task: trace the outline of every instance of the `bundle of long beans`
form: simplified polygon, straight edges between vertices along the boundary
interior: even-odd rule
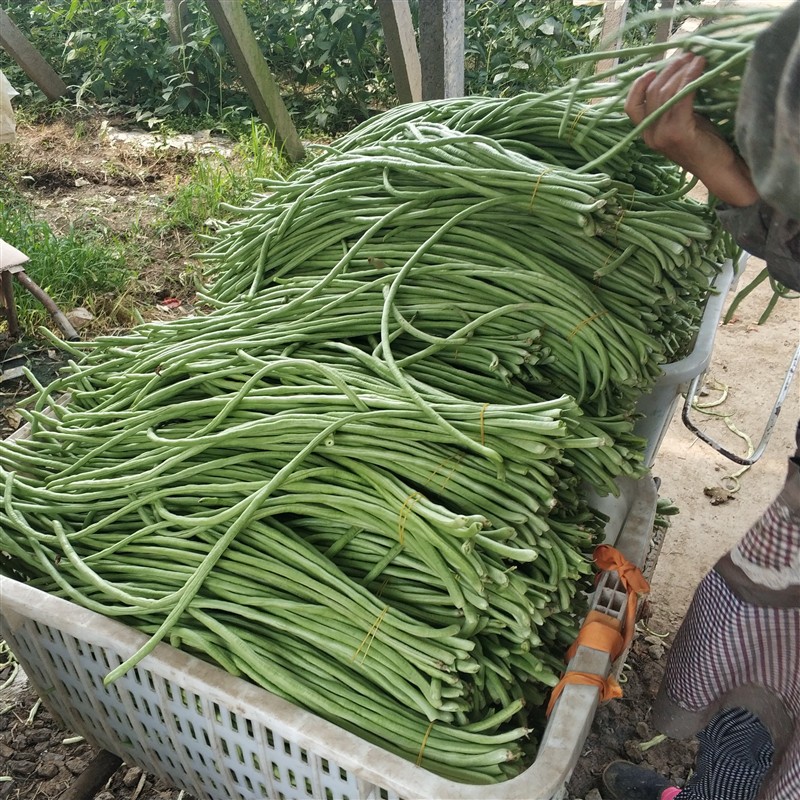
[[[332,149],[284,181],[271,181],[205,253],[218,279],[205,295],[216,311],[76,346],[76,362],[21,410],[30,424],[30,438],[0,445],[0,471],[4,500],[0,514],[0,569],[150,633],[149,644],[108,677],[112,680],[165,638],[443,775],[474,783],[500,780],[518,770],[534,747],[545,693],[557,680],[563,651],[574,637],[592,575],[590,555],[604,522],[585,500],[584,486],[614,492],[616,476],[641,474],[642,442],[633,435],[636,399],[651,388],[662,364],[688,347],[725,242],[704,207],[682,198],[681,176],[642,158],[642,184],[668,192],[659,196],[604,172],[586,176],[507,146],[529,136],[521,128],[499,140],[432,121],[391,120],[391,132]],[[470,125],[513,117],[512,105],[472,107]]]
[[[530,375],[519,378],[527,390],[540,385],[571,393],[585,409],[604,417],[626,391],[632,401],[650,388],[662,362],[679,358],[692,340],[710,278],[725,251],[719,227],[705,206],[680,196],[680,172],[660,161],[628,157],[628,169],[649,181],[656,168],[668,196],[652,194],[605,173],[580,177],[571,169],[525,156],[517,144],[532,141],[546,148],[526,95],[516,102],[456,99],[453,103],[461,121],[470,106],[469,127],[489,129],[493,136],[458,131],[448,124],[428,121],[429,104],[421,104],[358,129],[365,142],[356,148],[352,138],[295,173],[291,181],[265,181],[269,194],[249,207],[205,255],[218,278],[206,296],[211,302],[226,303],[246,292],[250,297],[295,291],[303,304],[316,295],[326,309],[314,314],[339,314],[351,301],[327,303],[333,282],[348,279],[354,302],[367,301],[369,291],[423,292],[420,301],[438,294],[456,315],[467,298],[494,296],[485,312],[524,300],[540,303],[535,309],[510,310],[544,322],[543,345],[551,356],[569,340],[572,358],[528,359]],[[457,329],[439,307],[411,304],[413,314],[440,328]],[[506,378],[522,371],[494,358],[482,362]],[[435,105],[434,118],[446,117],[445,101]],[[606,365],[610,354],[616,372],[609,384]],[[482,326],[470,334],[470,344],[488,330]],[[492,119],[505,120],[506,127],[491,126]],[[517,128],[513,143],[507,127]],[[342,331],[353,323],[341,319]],[[500,312],[505,327],[509,312]]]
[[[97,341],[83,361],[41,393],[30,411],[31,438],[0,446],[4,507],[0,515],[0,548],[7,556],[3,570],[152,634],[151,646],[164,637],[444,775],[476,783],[503,778],[520,758],[530,727],[522,706],[538,707],[559,673],[559,653],[575,634],[576,595],[592,571],[587,555],[602,522],[581,499],[567,453],[607,445],[602,436],[586,435],[574,400],[485,405],[419,384],[411,396],[381,360],[343,344],[319,345],[313,359],[279,355],[269,344],[259,347],[250,303],[181,323],[180,343],[195,348],[192,356],[161,335],[173,326],[143,326],[134,334]],[[205,350],[206,323],[228,325]],[[112,680],[150,650],[150,645],[109,676]],[[50,403],[63,390],[73,395],[65,407]]]
[[[602,167],[637,140],[643,130],[682,98],[696,92],[695,109],[714,123],[722,136],[735,148],[734,119],[742,78],[757,36],[782,13],[780,8],[740,8],[723,6],[709,9],[693,7],[685,12],[687,16],[702,18],[704,23],[692,31],[675,36],[664,42],[648,43],[615,50],[601,51],[569,57],[564,63],[585,63],[589,69],[571,82],[568,90],[569,98],[561,127],[562,133],[574,124],[574,117],[582,112],[573,106],[573,102],[593,102],[595,109],[594,119],[575,136],[578,143],[597,127],[605,127],[606,113],[619,114],[633,82],[648,71],[663,69],[667,62],[663,56],[674,50],[692,52],[705,58],[706,68],[703,74],[683,88],[667,103],[649,115],[602,154],[579,167],[580,172],[590,172]],[[595,63],[610,58],[619,60],[615,66],[599,73],[590,71]],[[634,23],[658,20],[665,12],[638,16]]]
[[[684,12],[686,16],[701,19],[702,23],[692,31],[675,36],[664,42],[646,44],[610,51],[598,51],[565,59],[565,63],[583,63],[587,68],[581,76],[571,82],[559,131],[562,137],[567,130],[577,129],[575,140],[576,147],[581,147],[585,137],[592,137],[597,126],[604,130],[609,124],[618,124],[623,105],[633,82],[648,71],[663,69],[667,62],[663,57],[673,51],[688,51],[704,57],[707,63],[704,73],[677,93],[673,99],[632,128],[611,147],[580,164],[578,171],[613,169],[621,154],[638,145],[640,134],[674,104],[690,94],[695,94],[694,106],[698,112],[708,118],[732,148],[738,149],[735,137],[735,117],[743,76],[757,36],[777,18],[783,9],[776,6],[763,8],[724,6],[716,8],[693,7]],[[780,298],[797,297],[771,278],[772,295],[758,323],[763,324]],[[732,310],[744,299],[752,288],[768,278],[768,272],[765,267],[753,282],[738,293],[731,305]],[[638,16],[631,25],[672,18],[671,12],[654,12]],[[597,62],[609,58],[618,59],[618,65],[599,73],[592,73],[591,69]],[[585,102],[594,104],[588,124],[575,126],[582,116]]]
[[[411,123],[437,123],[457,132],[488,137],[506,149],[543,163],[578,171],[588,164],[613,150],[603,172],[616,180],[631,184],[639,191],[657,195],[664,202],[672,195],[682,196],[687,189],[679,171],[664,168],[664,160],[637,139],[622,151],[615,146],[631,129],[630,121],[620,107],[614,111],[569,99],[566,88],[545,94],[528,92],[505,98],[475,96],[426,101],[401,105],[361,124],[336,142],[337,153],[397,137]],[[569,113],[569,125],[565,126],[565,119]]]

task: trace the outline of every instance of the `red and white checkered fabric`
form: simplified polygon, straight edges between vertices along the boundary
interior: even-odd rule
[[[734,561],[754,582],[774,588],[785,588],[792,584],[797,585],[800,593],[800,523],[797,512],[778,499],[767,510],[756,524],[751,528],[731,554]]]
[[[734,704],[736,687],[753,684],[765,687],[777,695],[794,723],[793,730],[786,731],[787,751],[780,768],[768,778],[768,786],[763,788],[758,800],[794,800],[800,798],[800,598],[796,608],[774,608],[751,605],[736,596],[717,572],[712,571],[701,582],[671,650],[664,679],[668,695],[680,706],[692,711],[701,711],[731,692]]]

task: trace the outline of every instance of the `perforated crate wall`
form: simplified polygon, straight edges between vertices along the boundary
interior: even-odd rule
[[[84,736],[94,746],[118,753],[122,744],[127,759],[169,784],[204,798],[240,800],[271,798],[278,800],[358,800],[362,798],[397,800],[398,795],[360,780],[357,776],[327,758],[314,754],[262,723],[142,667],[135,667],[114,683],[104,686],[103,677],[122,662],[119,656],[105,648],[71,636],[40,621],[28,620],[14,637],[14,650],[49,708],[66,727]]]

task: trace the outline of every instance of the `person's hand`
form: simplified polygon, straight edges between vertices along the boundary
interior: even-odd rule
[[[675,103],[644,129],[642,137],[648,146],[664,155],[700,179],[712,193],[725,203],[737,206],[751,205],[759,199],[746,165],[722,137],[712,123],[694,110],[694,93],[690,93]],[[705,66],[705,59],[690,53],[685,53],[672,59],[660,72],[650,71],[639,77],[632,85],[625,103],[625,111],[636,126],[674,98],[676,94],[701,75]]]
[[[676,163],[691,171],[697,165],[707,161],[708,156],[717,157],[725,152],[726,144],[717,133],[711,122],[694,111],[694,92],[673,104],[643,131],[643,139],[649,147],[663,154]],[[705,59],[690,53],[685,53],[670,60],[660,72],[650,71],[638,78],[632,85],[625,103],[625,111],[636,126],[647,117],[662,107],[690,83],[700,76],[705,66]]]

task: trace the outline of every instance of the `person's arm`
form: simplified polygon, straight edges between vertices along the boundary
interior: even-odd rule
[[[747,164],[721,136],[713,124],[694,110],[694,94],[689,94],[666,110],[643,131],[644,142],[696,176],[719,201],[715,208],[721,224],[746,251],[765,260],[771,276],[787,287],[800,291],[800,221],[780,205],[772,206],[764,200],[757,188]],[[705,65],[704,58],[685,53],[672,59],[660,72],[650,71],[635,81],[626,99],[625,111],[636,126],[656,110],[672,100],[676,94],[701,75]],[[751,130],[748,137],[749,151],[766,135],[770,158],[760,155],[761,161],[771,167],[769,175],[797,175],[798,139],[790,133],[789,116],[785,112],[781,123],[785,129],[782,138],[774,139],[772,127],[762,136]],[[800,42],[797,43],[791,69],[800,74]],[[758,118],[748,104],[747,118],[753,126]],[[737,111],[737,127],[742,109],[741,99]],[[766,90],[763,79],[755,85]],[[792,192],[780,192],[781,199]],[[800,0],[795,9],[800,15]]]
[[[697,177],[716,198],[731,206],[746,207],[758,202],[760,198],[751,178],[747,165],[719,134],[712,123],[694,110],[693,92],[673,105],[644,130],[643,139],[648,146],[664,155]],[[660,72],[650,71],[636,80],[630,89],[625,105],[625,111],[636,125],[673,98],[679,91],[702,74],[706,60],[689,52],[672,59]]]

